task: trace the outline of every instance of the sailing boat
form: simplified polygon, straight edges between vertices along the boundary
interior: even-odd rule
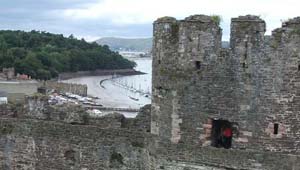
[[[133,91],[136,96],[137,91],[135,87],[134,88],[133,83],[132,81],[131,89],[132,93]],[[129,98],[135,101],[139,101],[139,99],[135,97],[131,96],[129,96]]]
[[[129,98],[135,101],[139,101],[139,99],[137,98],[135,98],[131,96],[129,96]]]

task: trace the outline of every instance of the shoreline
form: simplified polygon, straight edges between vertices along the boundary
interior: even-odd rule
[[[130,100],[128,96],[132,93],[132,92],[125,90],[122,88],[117,87],[107,81],[104,81],[104,84],[105,88],[101,87],[100,82],[100,81],[105,80],[110,78],[110,76],[91,76],[87,77],[82,77],[70,79],[62,81],[62,82],[69,83],[86,84],[88,87],[88,96],[90,96],[99,97],[99,101],[104,107],[123,108],[138,109],[146,104],[140,104],[140,101],[136,101]]]
[[[117,75],[126,76],[137,75],[141,75],[146,74],[146,73],[139,71],[138,71],[134,69],[119,69],[115,70],[101,70],[87,71],[69,72],[64,73],[60,73],[58,77],[58,80],[66,80],[76,78],[92,76],[105,76],[117,74]]]
[[[102,70],[95,73],[87,72],[79,73],[68,75],[69,79],[65,80],[61,80],[62,82],[80,84],[84,84],[88,86],[87,92],[88,96],[95,96],[99,98],[99,102],[104,106],[107,107],[126,108],[130,108],[137,109],[147,104],[151,103],[151,99],[140,94],[124,88],[113,84],[113,82],[109,81],[115,73],[121,76],[119,78],[129,82],[130,85],[134,82],[139,82],[142,84],[149,83],[149,79],[151,82],[151,64],[152,60],[146,59],[136,60],[138,66],[134,69],[112,70]],[[137,101],[130,99],[130,96],[140,100]],[[76,76],[75,78],[71,78],[71,76]],[[150,86],[151,90],[151,84],[145,86]],[[90,73],[89,75],[86,73]]]

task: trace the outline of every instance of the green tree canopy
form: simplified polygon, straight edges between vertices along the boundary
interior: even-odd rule
[[[63,72],[86,71],[100,69],[126,69],[135,67],[135,63],[124,58],[117,53],[112,51],[106,46],[102,46],[95,43],[87,43],[84,39],[78,40],[72,35],[67,38],[62,35],[53,34],[46,32],[40,32],[34,30],[30,32],[18,31],[0,31],[0,69],[7,67],[14,67],[18,74],[26,74],[37,79],[50,79],[56,77],[59,73]]]

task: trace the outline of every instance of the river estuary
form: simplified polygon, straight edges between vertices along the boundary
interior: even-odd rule
[[[75,78],[63,81],[66,82],[71,83],[86,84],[88,87],[88,95],[93,96],[100,97],[99,102],[105,107],[130,108],[139,108],[147,104],[151,104],[151,83],[152,75],[151,77],[152,69],[152,60],[149,58],[139,58],[134,60],[137,64],[135,70],[147,73],[143,75],[125,76],[121,77],[113,76],[94,76]],[[104,80],[101,84],[99,83]]]

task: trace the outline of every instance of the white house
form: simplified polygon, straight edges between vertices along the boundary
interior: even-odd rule
[[[7,97],[7,93],[5,92],[0,91],[0,105],[3,104],[7,104],[8,100]]]

